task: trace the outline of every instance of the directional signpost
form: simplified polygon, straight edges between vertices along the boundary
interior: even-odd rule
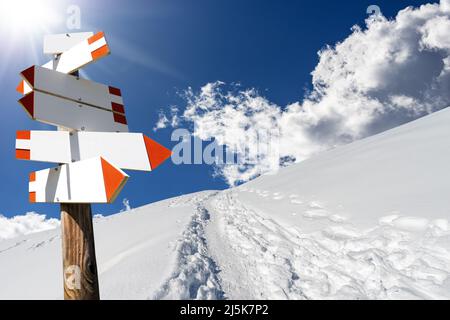
[[[104,157],[122,169],[149,171],[153,170],[158,166],[170,155],[169,151],[148,137],[140,133],[124,133],[96,132],[41,131],[18,131],[16,137],[16,158],[24,160],[28,160],[58,163],[70,163],[76,161],[84,160],[100,156]]]
[[[71,37],[62,38],[58,37],[56,39],[50,36],[46,38],[47,46],[50,46],[52,40],[56,42],[55,46],[60,48],[69,47],[70,49],[59,54],[55,54],[54,58],[42,66],[42,67],[63,73],[70,74],[77,71],[81,68],[110,54],[110,51],[103,32],[99,32],[71,47],[72,41]],[[21,92],[22,94],[26,94],[32,90],[23,79],[17,87],[17,91]]]
[[[129,133],[121,91],[117,88],[80,78],[77,73],[80,68],[109,54],[110,51],[103,32],[94,33],[87,32],[46,36],[44,43],[44,53],[55,55],[54,59],[42,66],[32,66],[20,72],[22,79],[16,90],[24,95],[19,101],[28,115],[34,120],[57,126],[59,131],[18,131],[16,137],[16,159],[47,162],[59,164],[53,168],[32,172],[29,178],[29,202],[61,203],[61,217],[63,252],[64,299],[100,299],[91,210],[90,203],[112,203],[121,191],[129,176],[121,169],[151,171],[171,156],[171,151],[148,137],[140,133]]]

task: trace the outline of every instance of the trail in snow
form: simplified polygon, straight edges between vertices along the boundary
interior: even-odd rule
[[[101,292],[103,299],[226,299],[393,299],[397,298],[450,299],[450,229],[447,220],[432,221],[396,215],[386,216],[369,229],[362,229],[335,214],[333,209],[318,197],[313,201],[286,191],[269,191],[258,186],[247,186],[221,192],[203,192],[164,201],[140,208],[134,211],[96,220],[94,224],[98,251]],[[61,298],[61,281],[59,229],[0,242],[0,298],[41,299]],[[271,207],[263,201],[268,193],[279,198],[276,206]],[[295,216],[291,215],[291,203],[296,205]],[[316,228],[309,228],[306,224],[315,224]]]
[[[94,219],[95,242],[99,276],[100,293],[101,299],[147,299],[153,296],[178,267],[177,257],[180,240],[187,227],[191,225],[193,215],[198,213],[196,203],[211,192],[202,192],[165,200],[118,214]],[[0,240],[0,299],[63,299],[62,285],[63,281],[60,232],[60,227],[53,230],[30,234],[7,240]]]
[[[308,233],[301,232],[299,228],[294,226],[287,227],[272,219],[277,213],[258,212],[238,200],[236,191],[230,190],[211,198],[206,206],[212,213],[212,218],[207,228],[207,236],[210,252],[221,268],[222,288],[231,299],[393,299],[397,298],[438,299],[450,299],[450,256],[445,244],[449,244],[450,234],[437,228],[429,228],[426,232],[418,234],[398,229],[395,224],[385,221],[373,228],[363,232],[341,221],[319,231]],[[324,209],[315,207],[308,213],[312,219],[327,219],[313,213]]]
[[[207,209],[203,206],[204,201],[215,194],[205,194],[200,196],[190,198],[188,204],[195,205],[196,211],[193,215],[191,221],[182,235],[177,246],[177,258],[176,267],[172,275],[163,285],[153,298],[158,299],[221,299],[225,298],[224,293],[221,287],[219,275],[219,270],[215,262],[209,255],[207,242],[205,236],[205,226],[208,222],[210,218],[210,214]],[[170,206],[186,206],[186,202],[181,203],[175,200]]]

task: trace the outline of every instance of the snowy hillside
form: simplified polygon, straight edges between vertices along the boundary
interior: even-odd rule
[[[273,299],[393,299],[397,298],[450,299],[450,169],[450,108],[378,135],[336,149],[235,188],[221,192],[203,192],[167,200],[94,221],[102,298],[173,299],[183,298],[202,299],[238,298]],[[62,298],[62,280],[59,229],[0,241],[0,299],[21,298]]]
[[[215,213],[208,227],[210,250],[221,269],[222,285],[224,291],[232,298],[278,298],[282,299],[321,298],[372,298],[414,298],[429,299],[450,298],[450,169],[450,108],[394,129],[323,154],[299,164],[283,169],[275,175],[267,175],[213,198],[208,208]]]
[[[111,216],[95,219],[94,226],[101,297],[105,299],[152,299],[157,292],[162,298],[165,294],[161,288],[165,280],[171,278],[171,273],[177,269],[178,260],[188,256],[188,249],[192,251],[190,254],[194,255],[196,249],[194,244],[190,247],[189,241],[196,242],[195,236],[186,231],[195,219],[201,219],[197,203],[210,194],[206,192],[167,200]],[[0,299],[62,299],[62,285],[63,281],[60,233],[59,229],[32,234],[0,242]],[[177,250],[187,251],[177,257]]]

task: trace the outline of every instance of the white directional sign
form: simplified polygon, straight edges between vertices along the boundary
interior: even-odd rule
[[[84,132],[49,131],[18,131],[16,137],[16,158],[20,159],[58,163],[68,163],[100,156],[104,157],[116,166],[122,169],[149,171],[153,170],[171,156],[171,151],[141,133]]]
[[[81,32],[79,33],[69,33],[48,35],[44,36],[44,43],[43,48],[44,54],[59,54],[64,52],[68,50],[82,41],[87,39],[92,36],[93,36],[93,32]]]
[[[21,72],[22,76],[31,90],[37,91],[59,97],[79,103],[123,114],[125,113],[123,102],[120,89],[91,81],[38,66],[33,66]]]
[[[58,167],[34,172],[30,175],[29,190],[29,198],[31,202],[63,203],[112,203],[129,177],[121,169],[149,171],[153,170],[171,156],[171,151],[141,133],[128,133],[127,121],[120,89],[81,78],[73,73],[82,67],[107,55],[110,51],[103,33],[99,32],[93,35],[89,33],[64,34],[48,36],[44,42],[44,53],[54,54],[56,58],[42,66],[33,66],[19,73],[23,79],[16,90],[25,95],[18,101],[32,119],[59,127],[57,131],[18,131],[16,138],[16,159],[59,163]]]
[[[110,203],[114,201],[128,179],[128,175],[102,157],[94,158],[63,165],[54,168],[37,171],[30,174],[29,185],[29,198],[30,202],[69,203]]]
[[[87,39],[83,40],[68,50],[59,55],[52,60],[42,66],[42,67],[64,73],[69,74],[74,72],[86,65],[110,54],[110,51],[103,32],[98,32]],[[17,87],[17,91],[21,92],[22,94],[26,94],[31,91],[31,88],[27,85],[25,81],[21,81]]]
[[[36,91],[32,91],[18,101],[24,108],[32,119],[40,121],[49,124],[63,127],[68,129],[84,131],[98,131],[121,132],[128,132],[127,120],[123,114],[117,113],[94,107],[81,103]]]
[[[72,47],[68,50],[64,52],[57,58],[43,65],[43,67],[65,73],[71,73],[92,62],[108,55],[110,51],[103,32],[99,32],[94,35]]]

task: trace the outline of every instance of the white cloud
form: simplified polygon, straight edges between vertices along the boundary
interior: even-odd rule
[[[253,89],[244,89],[234,86],[228,87],[222,82],[209,83],[196,92],[191,89],[186,91],[187,107],[181,116],[183,120],[195,124],[195,135],[203,139],[214,137],[221,143],[235,147],[237,153],[243,157],[244,165],[220,165],[216,168],[219,174],[223,175],[230,185],[253,178],[261,173],[277,169],[279,157],[301,161],[321,151],[386,130],[443,108],[450,106],[450,0],[442,0],[440,4],[429,4],[416,8],[409,7],[399,12],[395,19],[389,20],[381,16],[367,19],[365,28],[354,26],[349,36],[341,42],[325,48],[319,52],[319,62],[312,73],[313,90],[302,101],[283,107],[276,105],[261,96]],[[260,132],[271,132],[279,142],[278,156],[261,151],[257,144]]]
[[[170,121],[169,119],[162,111],[159,113],[159,117],[157,122],[153,129],[156,133],[157,130],[166,128],[169,125],[173,127],[179,126],[178,125],[180,120],[178,114],[179,109],[175,106],[171,106],[170,109]]]
[[[157,130],[166,128],[169,122],[169,121],[166,115],[162,113],[160,113],[159,116],[159,118],[156,124],[153,129],[153,131],[157,131]]]
[[[33,212],[29,212],[24,215],[20,215],[9,218],[0,215],[0,240],[8,239],[36,232],[38,232],[55,228],[59,226],[59,220],[53,218],[47,219],[45,215],[43,215]]]
[[[450,38],[448,35],[450,28],[450,21],[449,17],[445,16],[440,16],[428,21],[420,30],[423,36],[422,41],[426,48],[435,49],[443,49],[450,50]]]
[[[440,4],[441,8],[442,11],[446,12],[450,12],[450,0],[441,0]]]

